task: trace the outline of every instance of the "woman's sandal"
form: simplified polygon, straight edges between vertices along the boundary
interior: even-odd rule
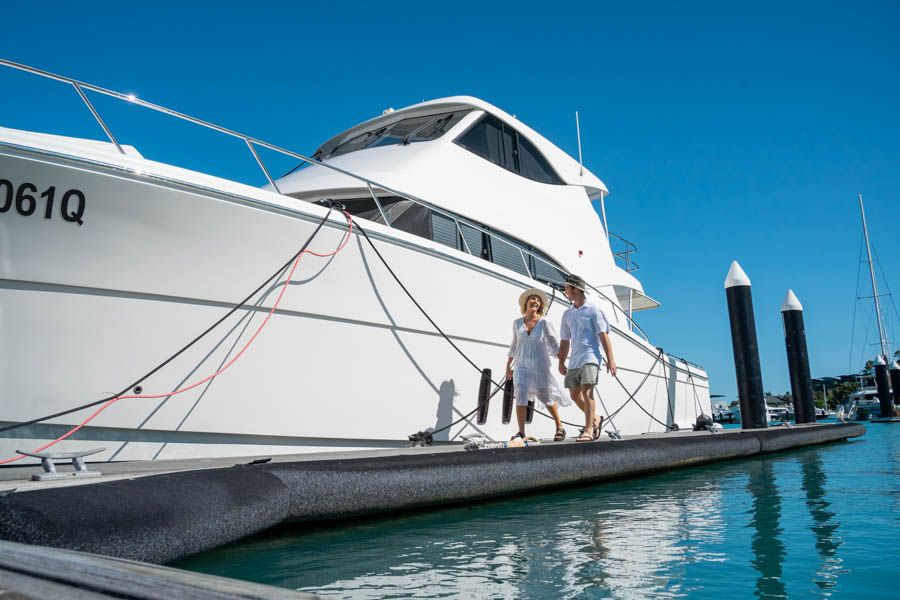
[[[586,429],[582,429],[580,435],[574,440],[577,442],[583,442],[592,441],[596,438],[593,438],[592,434],[587,433]]]
[[[593,428],[593,440],[597,440],[601,435],[604,418],[603,416],[600,416],[599,419]]]
[[[553,439],[554,442],[558,442],[563,441],[566,437],[566,431],[562,428],[561,428],[557,430]]]

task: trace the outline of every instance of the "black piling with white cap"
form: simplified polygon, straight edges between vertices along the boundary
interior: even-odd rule
[[[891,365],[889,372],[892,391],[893,401],[894,405],[900,405],[900,364],[899,366],[896,360]]]
[[[815,406],[809,364],[802,305],[792,290],[788,290],[783,304],[781,308],[792,394],[796,423],[812,423],[816,421]]]
[[[888,418],[893,416],[893,404],[890,392],[890,385],[888,380],[887,365],[883,357],[879,356],[875,363],[875,378],[881,413],[881,418]]]
[[[734,260],[725,281],[725,285],[732,339],[738,391],[743,429],[756,429],[768,427],[754,315],[750,280],[738,263]]]

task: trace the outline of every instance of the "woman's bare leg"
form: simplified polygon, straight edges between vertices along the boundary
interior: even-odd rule
[[[548,411],[554,419],[557,432],[563,429],[561,420],[557,404],[547,405],[546,407]]]
[[[527,410],[528,406],[522,406],[516,405],[516,414],[518,426],[519,427],[518,431],[524,434],[525,430],[525,423]]]

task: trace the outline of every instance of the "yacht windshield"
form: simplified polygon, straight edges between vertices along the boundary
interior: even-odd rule
[[[321,160],[334,157],[363,149],[384,146],[406,144],[429,141],[439,138],[463,118],[471,109],[445,113],[411,117],[358,134],[348,139],[340,140],[334,145],[328,144],[322,147],[314,154],[314,158]]]

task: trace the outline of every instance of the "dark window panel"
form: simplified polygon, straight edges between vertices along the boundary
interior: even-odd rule
[[[321,147],[316,153],[317,157],[329,158],[368,148],[401,144],[405,138],[409,135],[408,143],[413,143],[433,140],[440,137],[459,122],[471,109],[445,113],[413,117],[405,119],[362,133],[342,142],[331,148]]]
[[[480,230],[477,230],[461,222],[460,228],[470,251],[473,255],[478,256],[486,260],[490,260],[487,244],[485,244],[484,235]]]
[[[433,233],[433,240],[453,248],[461,249],[459,235],[454,220],[441,214],[431,211],[431,221]]]
[[[539,151],[533,144],[523,137],[519,136],[518,154],[519,166],[519,173],[525,177],[543,183],[561,185],[564,183],[551,166]]]

